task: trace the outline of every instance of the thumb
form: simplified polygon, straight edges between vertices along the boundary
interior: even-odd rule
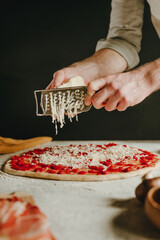
[[[68,68],[64,68],[60,70],[59,70],[53,74],[53,79],[49,85],[48,84],[47,89],[54,88],[56,88],[63,84],[63,83],[67,81],[71,78],[78,75],[78,71],[73,67],[66,67]]]

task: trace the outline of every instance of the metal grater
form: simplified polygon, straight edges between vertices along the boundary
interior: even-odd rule
[[[74,113],[74,107],[75,103],[76,103],[78,107],[77,109],[77,113],[80,113],[88,111],[92,107],[90,106],[85,106],[84,102],[86,91],[87,93],[87,87],[85,86],[79,86],[77,87],[58,88],[52,89],[46,90],[48,89],[42,90],[38,90],[34,91],[34,93],[36,104],[36,115],[39,116],[48,116],[52,115],[52,109],[51,101],[53,104],[53,102],[59,105],[59,102],[61,105],[62,99],[64,104],[65,109],[65,113],[68,114],[68,112],[73,113]],[[42,111],[42,113],[39,113],[38,100],[37,94],[38,94],[41,93],[40,100],[40,104]],[[70,99],[69,103],[68,100],[68,99]]]

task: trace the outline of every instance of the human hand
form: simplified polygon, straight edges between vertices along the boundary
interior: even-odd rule
[[[85,100],[85,104],[90,106],[91,102],[95,108],[99,109],[103,107],[108,111],[112,111],[116,109],[120,111],[126,110],[129,106],[133,106],[139,103],[145,99],[149,95],[160,87],[160,84],[158,72],[160,73],[160,59],[159,62],[159,66],[156,61],[145,65],[132,71],[128,72],[111,75],[91,81],[88,85],[88,91]]]
[[[76,76],[80,76],[84,79],[86,86],[90,81],[109,75],[107,74],[112,74],[124,71],[127,67],[127,64],[125,59],[118,53],[113,50],[109,49],[103,49],[98,51],[90,57],[82,61],[78,62],[75,63],[54,73],[53,78],[51,82],[48,86],[47,89],[58,87],[65,82],[71,78]]]

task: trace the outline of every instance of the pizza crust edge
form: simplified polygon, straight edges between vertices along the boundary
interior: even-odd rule
[[[55,174],[40,172],[33,172],[29,170],[25,171],[17,170],[11,168],[11,163],[10,165],[11,160],[8,160],[5,165],[4,167],[4,171],[7,173],[14,175],[22,176],[27,177],[38,178],[55,180],[70,181],[102,181],[119,179],[123,179],[136,176],[143,175],[155,169],[156,168],[160,167],[160,159],[156,157],[157,161],[153,167],[147,167],[142,169],[136,170],[130,172],[114,173],[102,175],[90,174],[81,175],[79,174]]]

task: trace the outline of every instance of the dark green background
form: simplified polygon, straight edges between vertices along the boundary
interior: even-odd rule
[[[36,117],[35,112],[35,103],[33,93],[35,89],[44,89],[52,79],[52,75],[55,71],[68,65],[75,61],[83,59],[91,55],[94,51],[98,39],[106,36],[109,24],[110,6],[110,1],[106,0],[64,1],[53,1],[6,1],[1,6],[0,19],[1,32],[0,43],[0,87],[1,91],[0,96],[0,135],[5,137],[22,138],[27,138],[45,135],[49,135],[58,140],[101,139],[160,139],[160,91],[153,94],[140,104],[134,107],[128,109],[124,112],[112,111],[114,112],[107,112],[103,109],[99,110],[91,109],[89,112],[79,115],[79,122],[73,121],[73,123],[68,122],[63,129],[59,130],[59,134],[55,137],[55,130],[50,117]],[[149,7],[146,3],[145,9],[143,33],[142,48],[140,55],[142,64],[160,57],[160,42],[150,20],[150,14]]]

